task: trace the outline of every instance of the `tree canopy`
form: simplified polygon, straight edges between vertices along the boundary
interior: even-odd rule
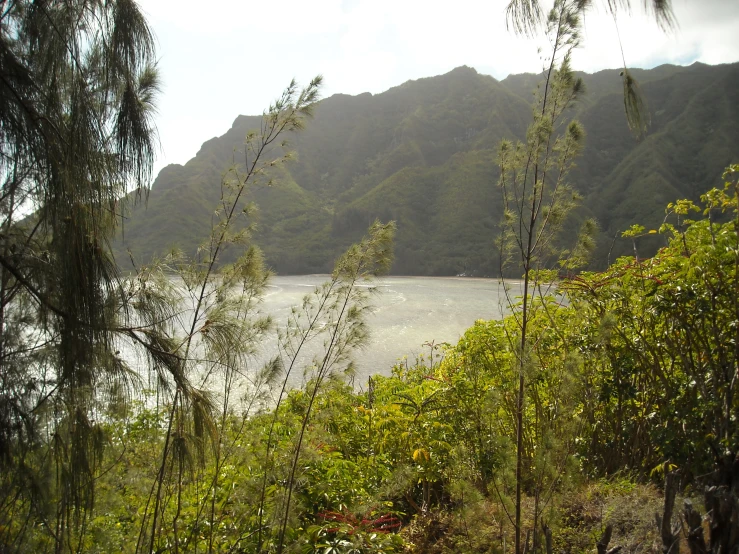
[[[71,539],[70,529],[84,525],[83,513],[93,505],[92,475],[101,460],[102,436],[93,416],[94,402],[113,387],[126,388],[130,376],[113,342],[118,320],[128,310],[108,244],[121,219],[121,199],[133,188],[141,195],[148,185],[157,142],[152,119],[159,84],[154,62],[154,41],[147,23],[133,0],[73,0],[62,2],[20,0],[3,4],[0,19],[0,175],[2,179],[0,202],[0,372],[2,379],[0,418],[4,494],[17,491],[29,513],[45,513],[44,483],[53,467],[60,476],[54,529],[59,549]],[[54,436],[47,460],[30,465],[23,456],[42,432]]]

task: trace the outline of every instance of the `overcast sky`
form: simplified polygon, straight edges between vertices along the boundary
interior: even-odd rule
[[[501,80],[511,73],[538,72],[543,67],[537,48],[546,49],[545,38],[524,39],[506,31],[504,10],[508,0],[340,0],[283,0],[276,2],[264,0],[138,0],[156,36],[162,86],[157,120],[161,149],[154,173],[169,163],[186,163],[207,139],[224,134],[239,114],[259,115],[293,78],[304,84],[317,74],[324,75],[323,97],[337,93],[358,94],[364,92],[379,93],[408,80],[442,74],[463,64]],[[697,61],[714,64],[739,61],[739,0],[672,0],[680,28],[665,35],[643,9],[643,0],[632,0],[633,12],[619,17],[618,25],[627,64],[631,67],[649,68],[665,63],[687,65]],[[583,45],[574,56],[574,68],[590,72],[622,65],[616,25],[602,7],[606,0],[596,0],[585,21]]]

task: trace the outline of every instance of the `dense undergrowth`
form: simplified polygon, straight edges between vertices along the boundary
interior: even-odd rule
[[[455,345],[431,345],[428,357],[396,364],[389,376],[375,376],[353,388],[337,373],[318,374],[304,387],[289,391],[277,406],[245,394],[253,410],[236,403],[223,417],[216,443],[204,437],[197,448],[168,459],[154,551],[274,552],[511,552],[512,496],[515,485],[516,337],[519,332],[514,314],[501,321],[477,321]],[[558,293],[534,298],[524,418],[524,526],[530,551],[545,551],[548,528],[554,552],[591,552],[607,524],[613,526],[612,544],[627,552],[661,552],[662,544],[653,517],[664,508],[658,487],[666,472],[680,471],[682,495],[699,497],[707,485],[736,490],[735,462],[738,449],[736,384],[739,256],[738,166],[727,171],[725,189],[708,192],[698,222],[687,218],[700,209],[687,201],[669,205],[662,230],[667,245],[652,259],[620,258],[605,272],[580,275],[559,283]],[[150,501],[168,428],[170,404],[155,406],[152,400],[97,407],[106,446],[95,474],[96,494],[85,525],[78,530],[76,552],[134,552]],[[9,498],[10,488],[3,488],[2,536],[23,538],[13,546],[19,552],[51,551],[56,538],[39,515],[22,517],[24,504]],[[58,482],[51,478],[38,492],[40,498],[54,498]],[[637,254],[639,235],[652,233],[636,227],[631,230]],[[265,400],[279,388],[266,385],[258,397]],[[31,451],[25,463],[41,463]]]

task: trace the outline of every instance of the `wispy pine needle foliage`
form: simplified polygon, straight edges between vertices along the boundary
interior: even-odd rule
[[[508,306],[513,312],[514,329],[507,334],[511,349],[516,353],[516,371],[518,375],[516,402],[516,480],[514,528],[516,554],[523,553],[521,507],[523,482],[529,478],[524,473],[524,415],[527,381],[535,370],[535,343],[529,327],[538,307],[547,305],[535,300],[536,293],[541,294],[541,285],[556,278],[556,268],[570,269],[581,260],[591,241],[589,237],[595,226],[589,221],[584,227],[578,245],[572,252],[560,249],[557,240],[566,220],[579,198],[569,183],[568,177],[584,141],[584,130],[577,121],[567,119],[567,111],[584,91],[582,80],[574,76],[570,63],[571,52],[580,43],[581,2],[569,0],[557,0],[547,19],[547,33],[550,38],[552,49],[533,111],[533,121],[528,129],[525,143],[502,142],[499,150],[500,178],[499,183],[503,193],[504,215],[499,245],[501,257],[500,271],[502,276],[507,267],[519,268],[523,271],[522,294],[520,302],[511,297],[509,290],[505,288]],[[538,526],[538,503],[534,516],[534,529]]]
[[[306,336],[313,334],[323,337],[322,355],[316,356],[308,369],[310,380],[306,388],[308,402],[305,411],[301,416],[301,425],[297,435],[286,482],[286,495],[275,514],[278,533],[277,540],[277,553],[283,552],[286,540],[286,531],[291,515],[291,501],[296,482],[304,438],[311,416],[313,407],[322,385],[338,368],[351,375],[353,368],[350,356],[352,351],[364,345],[368,337],[365,318],[370,308],[368,299],[377,289],[366,287],[375,277],[387,273],[392,263],[395,222],[385,224],[375,221],[370,227],[368,234],[361,242],[351,246],[336,262],[330,281],[315,290],[313,295],[306,297],[302,309],[307,316],[301,319],[299,312],[294,313],[282,338],[283,349],[289,356],[289,368],[293,365]],[[260,526],[258,550],[262,548]],[[264,469],[270,465],[268,448],[268,459]],[[263,488],[261,506],[264,500]]]
[[[289,160],[291,154],[285,150],[287,134],[301,129],[319,96],[321,77],[317,77],[301,91],[294,80],[264,114],[260,128],[245,137],[242,162],[228,169],[222,178],[220,200],[215,208],[210,234],[192,258],[177,251],[138,274],[157,275],[159,287],[169,298],[167,304],[181,309],[156,332],[134,330],[131,334],[133,339],[151,346],[151,340],[167,340],[155,350],[166,352],[160,361],[153,355],[158,395],[167,406],[166,433],[159,465],[140,524],[137,552],[153,552],[173,543],[175,551],[192,539],[182,531],[182,503],[185,490],[200,486],[197,476],[207,457],[219,467],[228,455],[228,446],[223,441],[223,429],[235,403],[233,396],[248,389],[258,395],[264,392],[280,368],[278,363],[270,363],[262,370],[251,369],[250,362],[265,334],[272,326],[271,320],[260,315],[258,307],[269,277],[261,252],[251,242],[253,226],[238,223],[248,218],[253,209],[248,196],[255,187],[271,186],[269,170]],[[202,505],[210,507],[203,515],[206,521],[215,522],[219,479],[217,470],[207,486]],[[224,253],[233,249],[242,250],[236,262],[226,267],[221,264]],[[259,401],[257,396],[252,396],[250,406]],[[211,534],[208,551],[214,548]],[[173,272],[179,279],[175,282],[171,277]]]
[[[533,36],[540,29],[544,19],[540,0],[510,0],[506,9],[507,25],[517,33]],[[660,27],[664,30],[671,30],[677,27],[677,21],[674,14],[671,0],[645,0],[644,5],[646,10],[651,12]],[[604,7],[611,13],[629,12],[632,6],[631,0],[602,0]],[[575,9],[582,15],[586,9],[592,6],[592,0],[577,0]]]
[[[106,439],[100,425],[99,402],[129,395],[137,378],[119,355],[115,337],[125,328],[132,309],[107,245],[121,219],[122,198],[131,190],[144,191],[148,185],[157,142],[152,120],[159,83],[154,64],[154,40],[134,0],[71,0],[63,2],[21,0],[3,3],[0,15],[0,181],[0,412],[2,481],[0,485],[0,519],[3,545],[21,544],[30,523],[41,520],[55,551],[78,551],[94,502],[94,485]]]
[[[624,108],[628,125],[635,137],[639,139],[645,135],[651,122],[651,118],[645,98],[639,87],[637,82],[628,70],[624,68],[621,74],[623,80],[624,98]]]
[[[636,80],[628,71],[625,58],[622,72],[624,93],[624,107],[628,126],[636,138],[640,139],[645,135],[651,120],[645,100]],[[513,29],[516,33],[528,36],[535,36],[544,22],[540,0],[510,0],[506,10],[506,19],[508,28]],[[677,21],[675,17],[671,0],[645,0],[644,5],[645,9],[652,14],[659,27],[665,32],[669,32],[677,28]],[[621,13],[630,11],[632,6],[631,0],[603,0],[604,8],[613,16],[614,22],[618,30],[618,18]],[[592,0],[577,0],[572,7],[573,11],[583,18],[593,3]],[[623,46],[619,45],[623,55]]]

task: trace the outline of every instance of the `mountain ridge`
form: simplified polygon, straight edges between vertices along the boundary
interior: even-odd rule
[[[409,81],[378,94],[333,95],[317,103],[314,118],[301,133],[289,137],[297,159],[276,172],[274,187],[255,190],[252,199],[260,206],[255,241],[264,250],[268,263],[280,273],[315,273],[329,270],[334,257],[359,237],[375,218],[398,221],[394,273],[425,275],[472,274],[493,276],[498,268],[492,243],[501,214],[496,161],[498,144],[502,138],[521,140],[531,119],[531,102],[538,76],[531,74],[514,75],[500,81],[464,65],[442,75]],[[652,115],[652,126],[646,139],[636,143],[626,126],[619,69],[582,75],[588,92],[573,113],[586,127],[586,144],[571,181],[584,197],[579,217],[595,216],[601,224],[601,234],[592,267],[604,267],[607,257],[628,252],[628,245],[617,240],[612,248],[613,236],[635,222],[654,227],[664,218],[664,204],[679,197],[696,198],[716,184],[724,166],[735,160],[733,147],[739,140],[739,64],[663,66],[650,70],[631,70],[639,81]],[[192,253],[209,232],[211,216],[218,199],[220,180],[226,168],[241,161],[244,136],[259,124],[261,117],[238,115],[224,135],[206,140],[194,158],[182,165],[171,164],[162,169],[153,184],[147,207],[133,210],[126,223],[124,238],[113,245],[119,260],[128,247],[140,261],[167,251],[172,243]],[[645,255],[659,246],[658,239],[644,240]]]

